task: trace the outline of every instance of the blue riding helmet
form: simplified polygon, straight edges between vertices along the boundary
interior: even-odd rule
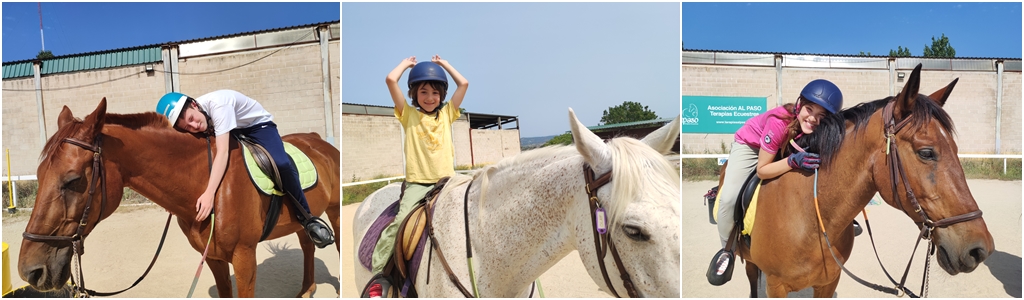
[[[413,89],[415,84],[424,81],[439,81],[443,83],[445,91],[448,87],[448,78],[443,68],[438,64],[431,62],[421,62],[413,67],[409,74],[408,80],[409,90]]]
[[[839,88],[830,81],[822,79],[817,79],[807,84],[799,94],[805,99],[821,106],[831,113],[837,113],[843,106],[843,97]]]
[[[170,92],[161,97],[156,107],[156,111],[167,118],[172,124],[176,122],[181,112],[186,101],[189,97],[183,94],[175,92]]]

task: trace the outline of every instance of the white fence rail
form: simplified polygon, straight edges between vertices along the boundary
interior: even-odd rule
[[[999,159],[1003,159],[1003,173],[1006,174],[1007,170],[1007,159],[1020,159],[1024,158],[1024,155],[1020,154],[958,154],[958,158],[978,158]],[[722,165],[729,155],[730,154],[680,154],[681,159],[691,158],[689,159],[698,158],[718,158],[718,165]]]

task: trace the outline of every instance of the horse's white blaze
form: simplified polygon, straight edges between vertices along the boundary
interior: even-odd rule
[[[589,274],[597,285],[606,289],[597,261],[588,201],[582,171],[583,162],[591,164],[598,173],[613,171],[613,180],[598,191],[598,195],[609,213],[609,233],[638,292],[647,297],[680,297],[680,181],[678,173],[659,152],[667,152],[679,133],[679,119],[650,135],[641,142],[631,138],[617,138],[605,143],[581,124],[570,109],[570,126],[576,143],[575,147],[557,146],[528,151],[476,172],[472,177],[459,175],[451,181],[437,202],[434,218],[434,231],[444,255],[460,281],[469,288],[470,281],[466,259],[463,198],[468,182],[472,178],[468,211],[477,283],[482,297],[522,297],[529,294],[531,282],[573,250],[578,250]],[[373,193],[358,208],[352,228],[356,250],[369,226],[385,207],[398,198],[400,184],[395,183]],[[462,297],[460,293],[449,280],[436,257],[429,258],[431,283],[427,286],[427,260],[419,269],[416,286],[420,297]],[[622,297],[627,294],[610,253],[604,260],[614,288]],[[362,287],[372,275],[354,258],[356,286]],[[623,225],[640,229],[647,241],[634,241],[622,229]],[[558,283],[550,283],[547,288],[558,288]]]

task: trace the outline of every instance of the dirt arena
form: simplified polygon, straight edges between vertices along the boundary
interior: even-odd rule
[[[130,286],[145,270],[156,250],[168,213],[156,205],[134,207],[123,207],[98,225],[86,240],[82,266],[88,288],[102,292],[116,291]],[[176,221],[172,220],[165,244],[159,258],[147,278],[134,288],[117,296],[128,298],[183,298],[187,295],[197,267],[201,259],[201,254],[191,248],[179,228]],[[277,239],[261,242],[257,250],[256,297],[271,298],[290,298],[298,294],[302,278],[302,252],[295,234]],[[340,285],[339,272],[339,254],[333,245],[315,252],[315,280],[317,288],[314,298],[338,298]],[[12,287],[16,289],[27,284],[17,273],[18,255],[28,216],[3,219],[3,241],[9,244]],[[214,278],[205,265],[193,296],[197,298],[211,298],[217,295]]]
[[[995,251],[984,263],[971,273],[949,276],[932,258],[928,297],[947,298],[978,297],[986,298],[1007,297],[1021,298],[1021,247],[1022,227],[1021,218],[1022,186],[1020,181],[968,180],[968,186],[983,213],[983,217],[995,242]],[[683,182],[683,224],[682,267],[683,297],[696,297],[703,298],[720,297],[739,298],[748,296],[749,288],[742,264],[736,265],[732,280],[721,287],[712,286],[707,281],[705,273],[714,253],[720,249],[716,227],[708,222],[708,211],[701,196],[718,183],[710,181]],[[919,231],[904,213],[883,203],[882,205],[868,205],[868,212],[880,257],[892,276],[899,278],[905,269]],[[852,255],[846,266],[851,272],[870,282],[888,285],[888,281],[878,264],[871,248],[871,244],[866,232],[857,237]],[[858,284],[844,274],[841,278],[835,296],[847,298],[875,298],[894,297]],[[918,251],[906,283],[916,294],[920,290],[925,254],[923,244]],[[790,297],[812,297],[811,288],[798,292],[790,293]],[[760,295],[764,297],[764,279],[760,285]],[[863,218],[858,215],[857,220],[863,225]]]

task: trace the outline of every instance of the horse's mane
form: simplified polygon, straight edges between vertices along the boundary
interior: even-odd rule
[[[679,189],[678,171],[659,153],[642,142],[631,137],[616,137],[607,142],[612,158],[612,179],[611,183],[612,191],[611,199],[601,199],[602,204],[609,216],[608,230],[614,230],[621,221],[624,211],[628,205],[637,199],[641,191],[652,192],[664,195],[674,195],[672,188]],[[506,158],[476,173],[473,177],[482,177],[481,201],[486,198],[486,189],[488,179],[494,172],[539,159],[547,159],[549,164],[568,158],[581,156],[573,145],[556,145],[527,151],[515,156]],[[579,167],[579,176],[583,176],[581,167]],[[663,176],[650,176],[654,172]]]
[[[155,112],[145,112],[147,113],[127,114],[121,114],[107,113],[104,117],[104,125],[118,125],[132,130],[151,129],[163,129],[172,130],[169,121],[161,115]],[[84,124],[82,119],[77,118],[59,128],[56,133],[47,140],[40,155],[40,160],[52,161],[52,155],[60,145],[64,139],[69,137],[83,129]]]
[[[891,97],[862,103],[825,117],[813,133],[804,137],[798,143],[810,152],[818,153],[821,157],[823,165],[829,165],[845,139],[847,122],[851,122],[854,127],[852,132],[856,132],[866,125],[871,116],[881,109],[895,97]],[[927,96],[919,94],[911,111],[912,119],[905,130],[916,130],[930,122],[933,118],[939,122],[941,127],[946,131],[955,134],[953,122],[950,116],[934,101]]]

